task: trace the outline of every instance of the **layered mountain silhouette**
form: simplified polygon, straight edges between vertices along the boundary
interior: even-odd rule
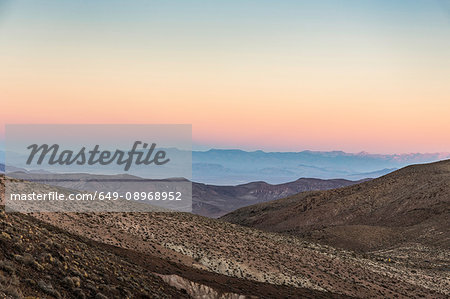
[[[316,190],[327,190],[352,185],[359,182],[341,179],[334,179],[326,180],[310,178],[301,178],[292,182],[281,184],[269,184],[265,182],[255,182],[234,186],[221,186],[193,183],[193,213],[209,217],[217,217],[222,216],[227,213],[242,207],[254,204],[278,199],[301,192]]]
[[[348,153],[340,151],[331,151],[327,152],[319,151],[284,152],[245,151],[234,149],[227,150],[221,149],[213,149],[206,151],[193,151],[192,156],[193,167],[192,171],[194,181],[217,185],[233,185],[262,180],[272,184],[278,184],[295,180],[301,177],[311,177],[323,179],[341,178],[352,180],[358,180],[370,177],[375,178],[411,164],[427,163],[450,158],[450,153],[417,154],[397,154],[391,155],[371,154],[363,152],[359,153]]]
[[[340,151],[323,152],[319,151],[281,152],[247,151],[239,150],[213,149],[206,151],[192,151],[192,181],[215,185],[237,185],[257,181],[264,181],[271,184],[279,184],[296,180],[302,177],[310,177],[324,179],[341,178],[351,180],[358,180],[366,178],[376,178],[411,164],[427,163],[450,158],[450,153],[435,153],[429,154],[423,153],[386,155],[362,153],[348,153]],[[8,163],[5,163],[5,153],[0,150],[0,164],[8,164],[8,172],[31,167],[23,162],[27,160],[27,155],[8,152]],[[96,168],[89,170],[83,166],[71,165],[70,172],[97,172]],[[146,171],[137,170],[129,174],[145,177]],[[171,148],[171,154],[178,155],[182,152]],[[119,168],[107,174],[119,173],[123,169]],[[45,169],[48,171],[62,173],[54,169]]]
[[[326,191],[306,192],[283,199],[242,208],[223,217],[222,219],[233,223],[269,231],[288,234],[343,248],[367,251],[401,246],[413,243],[439,248],[450,248],[450,160],[427,164],[409,166],[380,178],[343,188]]]
[[[302,178],[295,181],[287,183],[274,185],[263,182],[254,182],[246,184],[234,186],[218,186],[192,182],[192,212],[204,216],[216,218],[242,207],[281,198],[301,192],[315,190],[325,190],[347,186],[358,183],[355,181],[340,179],[325,180],[309,178]],[[10,176],[23,179],[29,181],[38,181],[43,184],[57,186],[75,190],[107,192],[112,190],[116,191],[131,190],[134,192],[146,191],[146,185],[144,179],[139,177],[127,175],[97,175],[81,173],[65,174],[26,172],[17,168],[18,172],[9,173]]]

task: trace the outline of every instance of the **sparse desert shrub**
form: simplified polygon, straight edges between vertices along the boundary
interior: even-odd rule
[[[0,273],[0,291],[13,298],[19,299],[23,298],[23,296],[19,288],[18,287],[19,283],[18,279],[15,275],[7,276],[6,276],[2,273]]]
[[[4,261],[0,261],[0,269],[3,270],[9,274],[12,275],[15,273],[15,268],[12,262],[7,260],[2,260]]]
[[[97,293],[95,297],[95,299],[107,299],[109,298],[101,293]]]
[[[85,293],[79,288],[77,288],[73,290],[74,294],[75,294],[76,298],[81,299],[85,299],[86,297]]]
[[[73,277],[71,278],[73,282],[76,287],[80,287],[81,283],[80,278],[78,277]]]
[[[57,298],[61,298],[61,296],[59,292],[53,288],[53,287],[49,282],[48,284],[46,283],[42,280],[41,279],[38,283],[38,287],[44,292],[48,294],[56,297]]]
[[[39,271],[43,271],[45,268],[40,264],[36,261],[34,261],[33,264],[32,264],[35,269]]]
[[[35,280],[28,278],[26,279],[25,279],[22,281],[32,286],[35,286],[37,284]]]
[[[66,276],[63,280],[63,284],[67,286],[70,289],[74,289],[75,287],[75,285],[72,279],[72,278],[67,276],[67,278]]]
[[[23,261],[22,259],[23,264],[28,265],[33,265],[35,261],[34,257],[30,254],[29,253],[25,253],[23,256]]]

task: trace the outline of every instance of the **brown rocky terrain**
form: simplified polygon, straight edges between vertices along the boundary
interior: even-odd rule
[[[0,242],[0,298],[164,298],[272,298],[278,296],[289,298],[341,298],[341,295],[310,289],[276,285],[223,275],[188,266],[175,259],[168,259],[160,252],[154,251],[154,255],[149,252],[137,251],[120,246],[114,246],[100,242],[84,237],[80,234],[76,235],[26,214],[18,213],[6,213],[0,207],[0,225],[1,229]],[[4,177],[0,177],[0,193],[4,193]],[[90,223],[79,223],[81,229]],[[90,214],[78,214],[90,217]],[[102,215],[97,219],[101,223]]]
[[[192,190],[193,194],[193,213],[204,216],[216,218],[242,207],[286,197],[300,192],[316,190],[325,190],[349,186],[359,182],[341,179],[334,179],[326,180],[310,178],[301,178],[295,181],[281,184],[269,184],[265,182],[255,182],[234,186],[221,186],[193,183]]]
[[[7,298],[80,298],[125,298],[133,295],[137,298],[188,298],[189,296],[166,283],[159,277],[153,274],[150,269],[133,264],[100,245],[66,233],[26,215],[20,214],[7,214],[1,210],[0,215],[0,226],[2,231],[0,237],[0,298]]]
[[[364,252],[340,249],[295,236],[264,231],[186,213],[34,213],[30,216],[11,214],[18,218],[27,217],[37,225],[51,228],[74,239],[105,248],[119,261],[125,261],[141,272],[148,270],[166,286],[197,298],[220,298],[225,292],[227,299],[243,295],[267,298],[312,298],[346,296],[365,298],[447,298],[450,294],[450,280],[448,276],[449,254],[440,244],[426,246],[421,243],[405,242],[394,248],[387,246]],[[324,192],[334,194],[355,186]],[[139,291],[128,288],[134,298],[140,295]],[[63,286],[55,285],[60,293],[64,292]],[[309,192],[305,194],[317,194],[322,192]],[[365,226],[359,226],[363,232]],[[90,246],[85,251],[89,252]]]
[[[288,286],[328,292],[328,296],[336,294],[366,298],[398,298],[425,297],[446,298],[450,286],[447,274],[438,268],[422,268],[406,263],[394,260],[389,253],[380,252],[376,255],[365,255],[308,242],[294,237],[260,231],[186,213],[162,213],[118,213],[86,214],[68,213],[34,214],[34,216],[79,235],[115,246],[161,257],[184,265],[190,268],[199,269],[249,281],[269,283],[278,286]],[[270,298],[279,298],[276,292],[266,296]]]
[[[223,217],[225,221],[275,232],[285,233],[306,238],[342,248],[367,251],[385,249],[396,246],[410,246],[411,243],[434,248],[446,249],[450,248],[450,160],[435,163],[410,166],[377,179],[348,187],[334,190],[301,193],[284,199],[242,208]]]
[[[319,192],[307,192],[275,201],[243,208],[224,216],[222,220],[264,230],[300,237],[309,241],[360,252],[374,260],[388,260],[397,266],[406,267],[414,275],[417,269],[432,271],[445,279],[448,286],[450,279],[450,159],[435,163],[410,166],[380,178],[345,188]]]

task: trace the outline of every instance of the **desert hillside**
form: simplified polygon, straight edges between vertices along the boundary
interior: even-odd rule
[[[8,273],[14,273],[14,286],[24,294],[54,296],[74,296],[73,290],[61,281],[67,276],[76,282],[76,286],[88,297],[100,293],[111,298],[123,296],[121,292],[126,292],[134,298],[162,296],[180,298],[179,293],[196,298],[254,298],[280,298],[327,298],[348,296],[366,298],[400,298],[423,297],[444,298],[449,295],[450,281],[447,274],[448,258],[445,251],[435,252],[427,266],[414,261],[422,261],[421,257],[405,261],[397,252],[381,251],[362,254],[357,252],[340,249],[292,236],[254,229],[186,213],[155,212],[151,213],[64,213],[2,214],[4,237],[0,240],[4,249],[2,258],[14,271],[2,270],[5,277],[9,278]],[[67,273],[59,266],[66,261],[68,269],[75,264],[79,272]],[[34,263],[20,264],[24,257],[28,260],[36,261],[44,267],[32,270]],[[56,249],[42,250],[48,239],[52,241]],[[41,259],[41,252],[50,254],[52,258]],[[21,238],[25,238],[20,248],[14,246]],[[154,290],[154,284],[163,286],[162,290]]]
[[[427,246],[434,248],[446,249],[450,248],[450,160],[435,163],[410,166],[374,180],[344,188],[326,191],[306,192],[283,199],[243,208],[224,216],[222,220],[246,226],[303,237],[339,247],[364,251],[389,248],[395,246],[408,246],[412,244]]]
[[[439,268],[445,266],[445,258],[436,267],[426,268],[392,259],[391,253],[364,255],[302,240],[294,237],[247,228],[212,219],[185,213],[162,213],[138,213],[66,214],[61,213],[47,214],[35,214],[34,216],[78,235],[115,246],[157,256],[189,267],[223,275],[228,277],[269,284],[280,288],[286,286],[323,292],[327,292],[327,296],[338,294],[367,298],[388,298],[396,296],[402,298],[421,297],[446,297],[450,283],[446,272]],[[278,298],[276,290],[269,298]]]
[[[75,214],[81,222],[73,223],[80,230],[88,229],[89,234],[74,234],[64,229],[65,225],[56,226],[39,220],[29,214],[17,213],[5,213],[4,208],[0,205],[0,298],[16,299],[25,298],[93,298],[101,299],[112,298],[235,298],[273,298],[277,296],[288,298],[342,298],[346,296],[319,290],[283,285],[277,285],[208,271],[184,262],[185,258],[174,251],[165,250],[155,242],[148,242],[131,234],[119,239],[111,233],[115,227],[105,227],[105,231],[99,230],[95,231],[102,222],[105,215]],[[5,178],[0,175],[0,194],[4,194]],[[110,244],[128,243],[135,238],[134,246],[115,246]],[[97,224],[82,222],[85,217]],[[175,254],[172,259],[167,258],[169,251]],[[153,250],[140,250],[146,246],[150,246]],[[94,235],[88,238],[90,232]],[[128,217],[126,213],[120,215]],[[65,214],[52,214],[62,216]]]
[[[234,186],[221,186],[193,183],[192,189],[193,195],[193,213],[204,216],[217,218],[237,209],[242,207],[286,197],[300,192],[316,190],[327,190],[352,185],[359,182],[341,179],[334,179],[326,180],[311,178],[300,178],[299,180],[281,184],[269,184],[265,182],[255,182]]]

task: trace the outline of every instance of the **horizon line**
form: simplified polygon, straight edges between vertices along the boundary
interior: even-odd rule
[[[348,152],[344,150],[339,149],[331,150],[313,150],[309,149],[295,150],[274,150],[254,149],[250,149],[231,147],[230,148],[216,147],[198,146],[197,148],[193,144],[191,152],[201,152],[205,153],[211,151],[217,150],[218,151],[239,151],[249,153],[254,153],[258,152],[267,153],[303,153],[307,152],[316,153],[337,153],[357,156],[357,155],[380,156],[395,156],[418,155],[446,155],[450,156],[450,152],[443,151],[443,152],[438,151],[430,152],[412,152],[392,153],[388,153],[372,152],[363,150],[356,152]],[[4,140],[0,140],[0,152],[6,153],[5,147]]]

